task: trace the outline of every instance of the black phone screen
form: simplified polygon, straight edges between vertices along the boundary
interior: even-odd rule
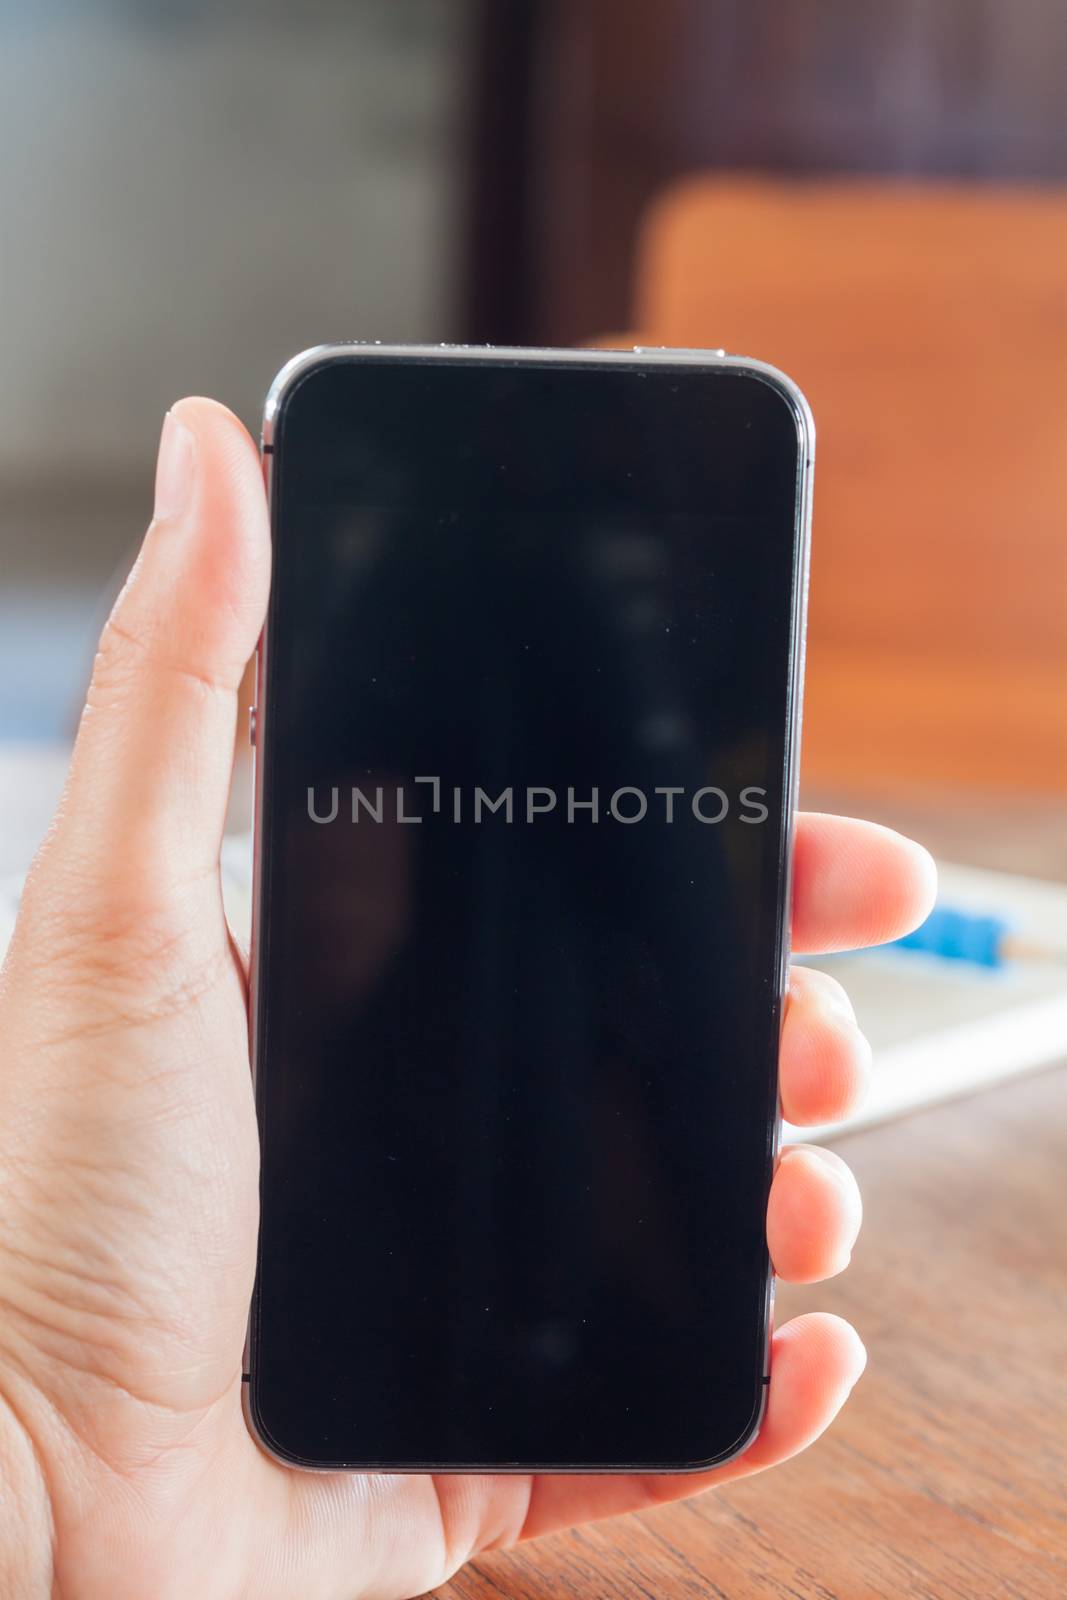
[[[313,362],[285,389],[275,418],[271,488],[275,564],[261,695],[254,1051],[262,1149],[260,1261],[251,1327],[249,1407],[255,1428],[277,1454],[309,1465],[675,1468],[710,1463],[740,1448],[759,1420],[765,1375],[769,1280],[764,1213],[773,1164],[802,556],[798,498],[808,437],[792,392],[754,369],[625,358],[452,355],[344,352]]]

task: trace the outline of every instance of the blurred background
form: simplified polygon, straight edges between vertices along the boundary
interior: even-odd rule
[[[784,367],[811,397],[819,434],[801,795],[808,806],[857,811],[914,833],[940,858],[946,916],[931,951],[831,958],[875,1044],[872,1120],[955,1095],[971,1099],[845,1140],[867,1192],[867,1255],[816,1302],[856,1315],[875,1356],[862,1396],[832,1440],[766,1493],[756,1484],[701,1503],[720,1572],[735,1540],[735,1594],[764,1567],[792,1594],[1062,1594],[1062,1429],[1044,1373],[1063,1357],[1055,1226],[1062,1216],[1064,1073],[1030,1073],[1067,1055],[1067,7],[1062,0],[148,0],[0,0],[0,308],[0,947],[13,920],[22,875],[58,794],[98,632],[150,513],[154,453],[164,409],[183,392],[217,395],[257,430],[264,391],[283,360],[309,344],[344,339],[722,346]],[[231,918],[248,923],[248,837],[236,830],[223,853]],[[588,1580],[587,1554],[601,1538],[614,1575],[618,1523],[581,1544],[581,1594],[623,1594]],[[628,1556],[650,1575],[633,1593],[664,1593],[662,1546]],[[687,1550],[703,1524],[695,1511],[672,1535]],[[926,1574],[909,1582],[902,1544]]]
[[[301,0],[0,0],[0,190],[4,379],[0,392],[0,748],[5,776],[0,871],[23,867],[62,772],[97,634],[147,518],[160,416],[177,395],[205,391],[231,404],[255,431],[269,379],[289,355],[310,344],[343,338],[724,346],[783,366],[809,393],[820,430],[802,788],[807,804],[852,807],[914,829],[945,857],[1045,878],[1067,876],[1067,107],[1067,8],[1056,0],[700,0]]]
[[[185,0],[0,0],[0,196],[5,380],[0,391],[0,739],[41,744],[70,736],[97,627],[146,514],[159,418],[172,398],[192,390],[222,397],[255,428],[265,387],[285,357],[310,343],[345,338],[722,345],[781,364],[810,392],[821,434],[804,779],[813,790],[954,791],[956,824],[966,827],[979,790],[1059,797],[1067,786],[1067,404],[1061,394],[1067,354],[1067,10],[1056,0],[888,0],[874,9],[842,0],[384,0]]]

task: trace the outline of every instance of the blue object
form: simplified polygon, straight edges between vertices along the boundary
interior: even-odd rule
[[[886,948],[905,948],[936,955],[946,959],[963,961],[995,969],[1005,964],[1001,946],[1010,927],[1004,919],[991,915],[981,915],[944,906],[936,906],[924,923],[912,933],[890,943]]]

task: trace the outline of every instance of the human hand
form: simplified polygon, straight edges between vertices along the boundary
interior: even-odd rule
[[[830,1423],[864,1366],[864,1348],[848,1324],[826,1314],[801,1317],[775,1332],[767,1415],[756,1443],[726,1466],[695,1476],[304,1475],[267,1458],[248,1435],[241,1410],[241,1359],[256,1251],[258,1143],[248,1055],[245,969],[224,917],[217,862],[233,756],[239,682],[262,625],[269,580],[269,531],[255,445],[232,415],[208,400],[184,400],[166,419],[158,472],[156,517],[102,639],[64,798],[29,878],[0,987],[0,1195],[0,1593],[30,1600],[53,1594],[111,1600],[411,1597],[437,1585],[474,1553],[577,1522],[692,1494],[775,1464],[805,1448]],[[922,849],[872,824],[808,815],[797,826],[793,943],[806,952],[888,940],[918,922],[932,899],[933,867]],[[796,1124],[844,1116],[860,1095],[870,1056],[841,989],[828,975],[797,968],[791,983],[780,1069],[783,1112]],[[773,1265],[783,1279],[810,1283],[842,1270],[858,1230],[861,1206],[853,1178],[836,1154],[802,1146],[782,1152],[766,1221]]]

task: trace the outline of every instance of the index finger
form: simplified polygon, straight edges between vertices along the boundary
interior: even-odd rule
[[[877,823],[819,813],[801,813],[797,819],[794,856],[792,921],[794,951],[809,954],[856,948],[888,942],[918,926],[930,912],[936,891],[936,869],[929,853],[919,844]]]

